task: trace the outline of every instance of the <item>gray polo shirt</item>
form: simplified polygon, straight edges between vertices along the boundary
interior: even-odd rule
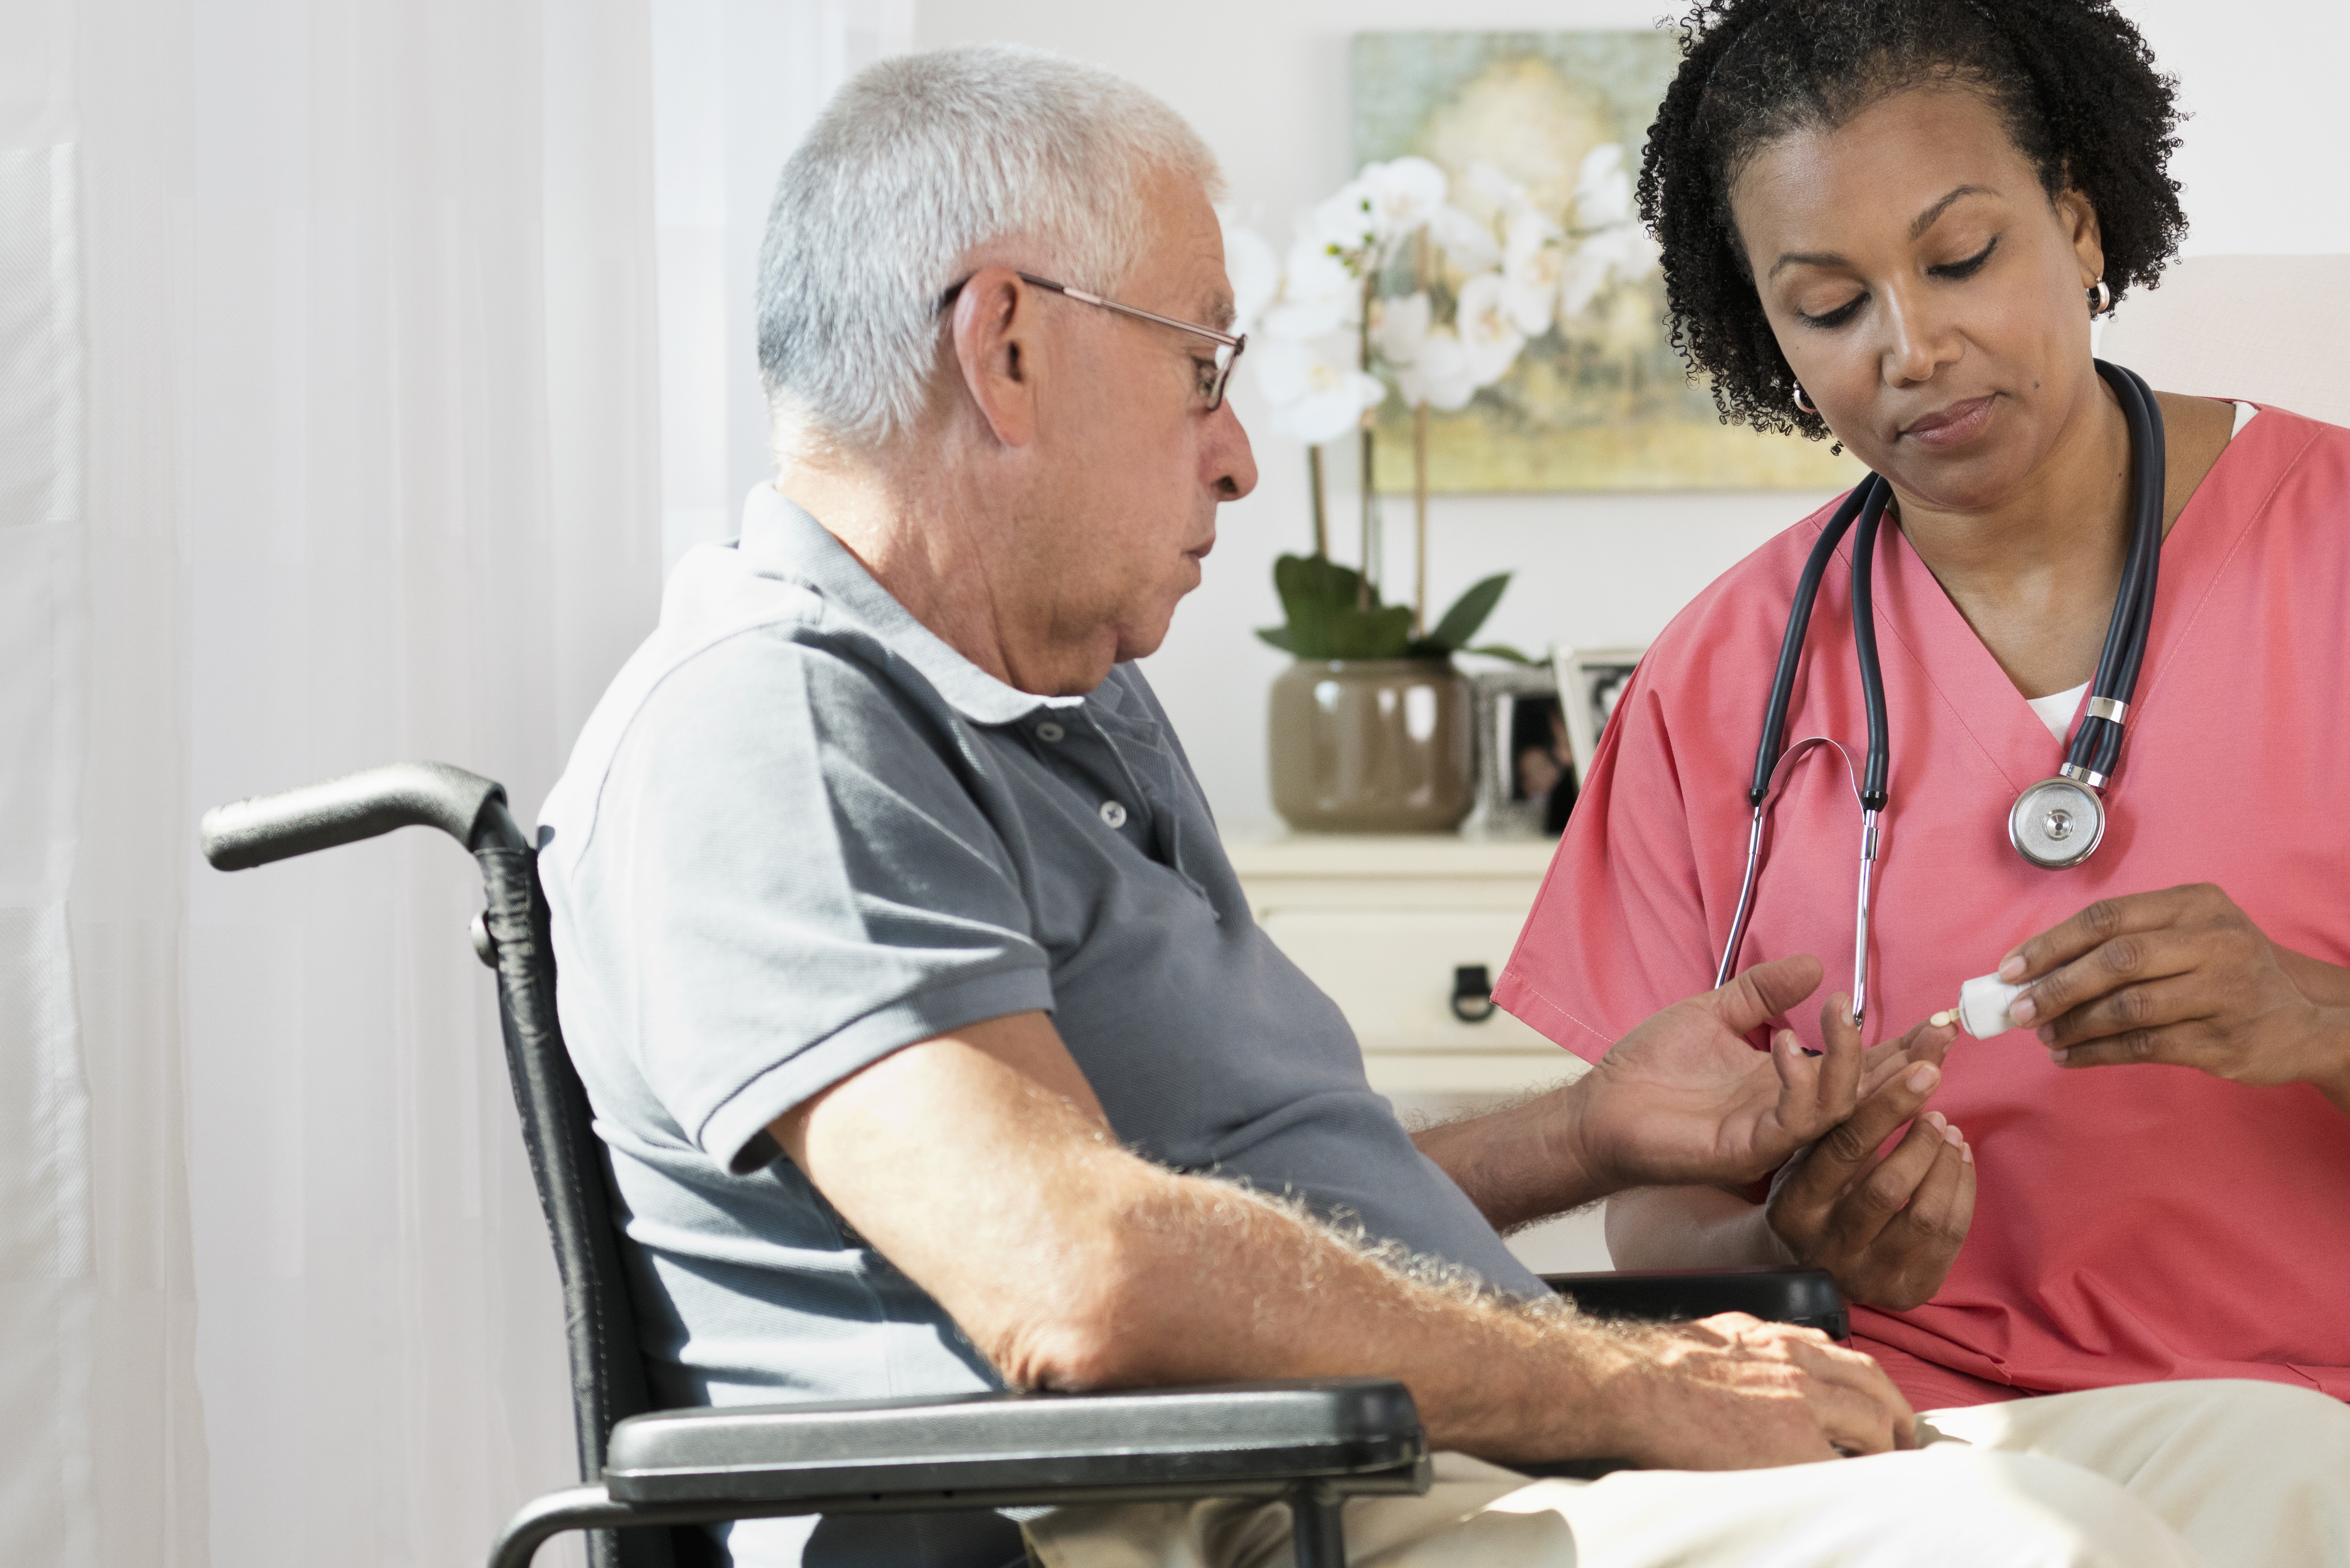
[[[1542,1290],[1451,1181],[1417,1150],[1367,1079],[1342,1013],[1255,926],[1184,754],[1139,670],[1124,664],[1084,698],[1038,698],[993,680],[918,624],[816,520],[764,486],[752,494],[739,543],[697,548],[672,573],[659,625],[601,700],[541,815],[541,871],[552,909],[562,1024],[611,1154],[665,1402],[733,1403],[958,1392],[1002,1386],[940,1306],[847,1227],[764,1130],[781,1113],[896,1049],[993,1016],[1045,1010],[1125,1143],[1164,1166],[1253,1183],[1529,1295]],[[738,1559],[920,1563],[998,1562],[984,1532],[841,1520],[737,1529]]]

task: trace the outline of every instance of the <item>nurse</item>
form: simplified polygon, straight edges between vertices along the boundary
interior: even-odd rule
[[[2057,772],[2109,627],[2127,546],[2132,445],[2123,409],[2091,359],[2092,312],[2156,280],[2185,228],[2167,165],[2178,113],[2141,38],[2110,5],[2080,0],[1730,0],[1691,12],[1681,67],[1650,135],[1638,193],[1661,247],[1674,334],[1732,420],[1839,441],[1893,489],[1875,559],[1874,621],[1888,713],[1891,796],[1876,868],[1866,1033],[1941,1068],[1933,1110],[1903,1135],[1872,1105],[1760,1189],[1645,1189],[1610,1203],[1608,1241],[1625,1268],[1805,1262],[1830,1267],[1855,1304],[1855,1333],[1920,1408],[2159,1378],[2247,1376],[2350,1394],[2350,432],[2279,410],[2164,392],[2166,528],[2148,641],[2095,854],[2068,870],[2032,866],[2007,838],[2018,793]],[[1823,508],[1713,583],[1656,641],[1618,707],[1496,1000],[1564,1046],[1594,1060],[1650,1011],[1712,983],[1747,864],[1750,777],[1780,641]],[[1849,972],[1861,816],[1854,788],[1867,730],[1851,627],[1849,535],[1823,583],[1785,724],[1788,745],[1825,736],[1785,764],[1737,966],[1804,952]],[[1926,1021],[1990,970],[2027,981],[2011,1032],[1978,1043]],[[1852,1028],[1841,996],[1798,1033]],[[2246,300],[2246,310],[2340,308],[2339,302]]]

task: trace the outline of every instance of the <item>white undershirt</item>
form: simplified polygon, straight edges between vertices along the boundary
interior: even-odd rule
[[[2085,681],[2073,689],[2026,701],[2060,744],[2065,742],[2083,701],[2089,692],[2092,682]],[[2259,410],[2251,402],[2237,401],[2234,405],[2236,411],[2230,440],[2242,431]]]

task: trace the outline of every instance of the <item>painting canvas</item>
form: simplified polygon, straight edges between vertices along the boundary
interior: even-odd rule
[[[1641,252],[1528,345],[1503,380],[1480,390],[1465,410],[1430,413],[1430,486],[1440,493],[1664,490],[1835,489],[1857,482],[1859,465],[1817,442],[1721,424],[1705,385],[1691,382],[1665,333],[1663,283],[1646,236],[1624,230]],[[1576,192],[1598,149],[1618,148],[1624,176],[1635,175],[1645,135],[1679,57],[1674,37],[1660,31],[1526,33],[1387,32],[1357,34],[1352,51],[1357,162],[1418,154],[1441,166],[1458,192],[1507,180],[1571,235],[1580,232]],[[1377,486],[1389,494],[1411,490],[1412,416],[1392,397],[1378,416]]]

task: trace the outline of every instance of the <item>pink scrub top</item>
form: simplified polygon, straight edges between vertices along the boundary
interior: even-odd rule
[[[1890,727],[1890,795],[1876,884],[1868,1039],[1891,1038],[1957,1000],[1961,981],[1991,971],[2009,947],[2103,897],[2212,881],[2275,941],[2335,965],[2350,961],[2350,430],[2268,409],[2228,445],[2165,541],[2152,631],[2097,853],[2081,867],[2048,872],[2022,862],[2005,837],[2011,802],[2061,763],[2061,749],[1897,529],[1881,531],[1874,607]],[[1935,1299],[1909,1313],[1855,1309],[1855,1332],[1921,1405],[2181,1377],[2251,1376],[2306,1385],[2350,1399],[2350,1122],[2309,1085],[2255,1089],[2167,1064],[2058,1070],[2028,1032],[1954,1044],[1935,1103],[1975,1148],[1980,1187],[1970,1234]],[[1751,817],[1747,796],[1763,709],[1798,575],[1830,507],[1766,544],[1699,596],[1648,650],[1609,723],[1544,888],[1495,992],[1500,1006],[1590,1060],[1659,1007],[1711,987],[1742,882]],[[1773,815],[1740,966],[1804,951],[1825,963],[1823,992],[1783,1022],[1814,1047],[1824,994],[1850,988],[1860,812],[1844,760],[1823,745],[1790,768]],[[1784,733],[1837,740],[1859,768],[1867,733],[1851,631],[1849,535],[1823,582]]]

